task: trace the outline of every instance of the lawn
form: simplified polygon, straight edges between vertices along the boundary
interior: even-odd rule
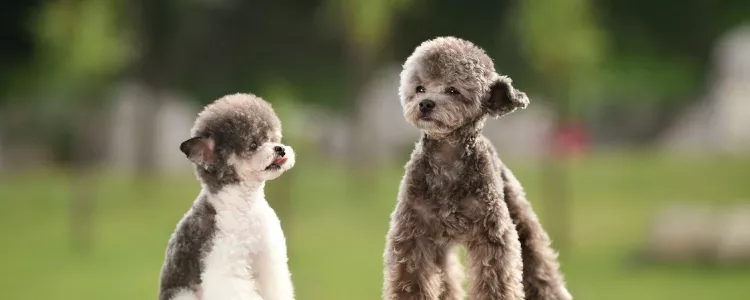
[[[71,193],[67,173],[58,171],[30,171],[25,173],[0,175],[0,254],[2,299],[105,299],[112,300],[155,299],[165,244],[176,223],[189,207],[199,188],[190,173],[178,178],[140,179],[132,180],[122,175],[103,173],[90,183],[96,190],[93,248],[86,252],[73,251],[70,246],[68,204]],[[675,201],[696,201],[720,204],[750,199],[750,159],[715,159],[698,161],[647,154],[608,154],[585,159],[572,166],[570,181],[572,224],[572,243],[562,254],[562,265],[572,293],[580,300],[748,299],[750,292],[750,269],[723,270],[700,267],[633,266],[628,259],[640,242],[651,218],[664,203]],[[269,202],[279,210],[290,250],[290,261],[298,299],[379,299],[382,282],[382,254],[384,239],[402,170],[398,165],[354,176],[340,169],[301,155],[297,167],[279,180],[267,184]],[[540,186],[541,169],[511,164],[547,227],[556,214],[544,206]]]

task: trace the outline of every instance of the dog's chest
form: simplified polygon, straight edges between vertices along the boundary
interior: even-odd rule
[[[415,203],[418,212],[426,220],[442,235],[448,238],[457,238],[464,235],[470,231],[473,225],[484,218],[487,208],[487,203],[478,196],[474,187],[477,184],[472,176],[456,176],[455,178],[443,176],[438,173],[429,173],[422,177],[422,186],[426,187],[421,193],[421,197],[414,197],[420,200]]]
[[[246,251],[253,251],[254,245],[259,243],[262,237],[261,230],[264,226],[263,217],[258,210],[261,207],[253,207],[258,205],[248,204],[244,207],[233,209],[227,209],[223,211],[217,210],[216,222],[217,230],[214,243],[219,244],[224,243],[233,245],[237,249],[242,249]]]
[[[221,275],[240,278],[250,278],[252,257],[263,248],[267,223],[265,214],[267,205],[261,194],[229,193],[221,195],[212,201],[216,211],[215,223],[216,231],[212,241],[212,247],[205,260],[206,271],[209,273],[216,270],[225,273]]]

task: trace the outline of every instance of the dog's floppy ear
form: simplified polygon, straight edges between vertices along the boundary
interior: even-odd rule
[[[193,137],[181,143],[180,148],[181,152],[183,152],[190,161],[203,167],[206,167],[214,163],[214,141],[209,137]]]
[[[530,101],[525,93],[516,89],[512,85],[512,79],[506,76],[500,76],[492,85],[489,92],[490,94],[484,104],[485,108],[489,115],[496,118],[514,111],[518,108],[525,109],[528,105]]]

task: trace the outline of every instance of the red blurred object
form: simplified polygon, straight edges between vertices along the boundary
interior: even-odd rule
[[[556,155],[565,159],[574,159],[583,155],[587,152],[589,145],[589,134],[585,127],[576,121],[570,121],[561,125],[555,133],[554,136],[555,155]]]

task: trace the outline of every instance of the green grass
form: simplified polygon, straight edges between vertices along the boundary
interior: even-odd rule
[[[94,245],[89,253],[76,252],[70,248],[68,204],[71,192],[67,174],[60,172],[30,172],[0,177],[0,280],[4,299],[154,299],[166,242],[177,221],[181,218],[198,192],[198,186],[193,177],[127,180],[122,176],[103,174],[88,184],[96,188],[96,206],[94,224]],[[628,257],[639,244],[651,218],[660,206],[671,201],[694,201],[721,204],[743,199],[750,200],[750,159],[719,159],[696,161],[641,154],[619,154],[591,158],[572,166],[570,181],[572,226],[570,247],[562,254],[562,265],[573,294],[581,300],[656,299],[746,299],[750,292],[750,269],[725,270],[695,267],[648,266],[640,268],[630,268]],[[340,169],[302,157],[293,171],[267,185],[269,202],[278,209],[287,236],[293,278],[299,299],[379,299],[382,282],[382,254],[384,239],[402,171],[398,166],[356,175],[349,174]],[[540,184],[541,170],[516,166],[511,164],[546,226],[552,231],[556,212],[544,205]],[[286,194],[289,202],[278,202]]]

